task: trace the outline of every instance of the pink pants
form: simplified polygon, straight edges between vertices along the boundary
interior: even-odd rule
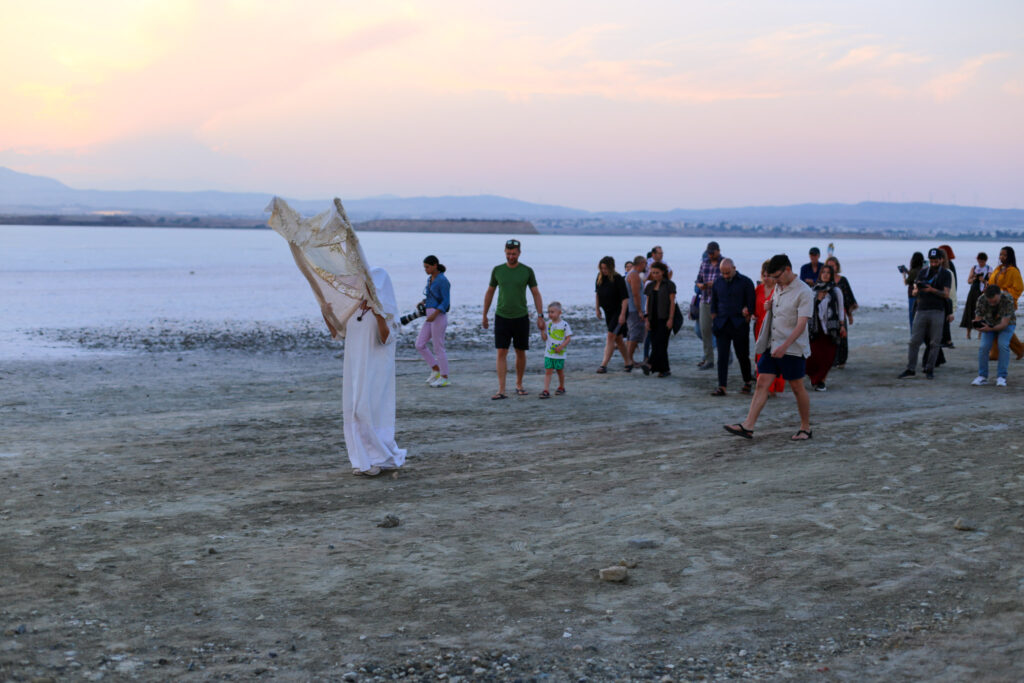
[[[437,365],[444,376],[448,376],[448,363],[444,343],[444,337],[447,324],[447,319],[444,313],[439,312],[433,322],[424,322],[419,334],[415,345],[417,350],[430,367]],[[433,354],[428,350],[427,345],[428,340],[432,340]],[[427,316],[431,315],[436,309],[427,308]]]

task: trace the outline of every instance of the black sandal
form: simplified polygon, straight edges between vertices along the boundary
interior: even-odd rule
[[[596,374],[607,374],[607,367],[603,365],[597,369]]]
[[[734,435],[747,439],[752,439],[753,434],[753,430],[749,430],[743,427],[741,423],[737,423],[732,425],[723,425],[725,430]]]
[[[805,430],[801,429],[793,435],[790,439],[792,441],[804,441],[809,440],[813,438],[812,432],[809,430]],[[806,438],[801,437],[802,434],[806,434]]]

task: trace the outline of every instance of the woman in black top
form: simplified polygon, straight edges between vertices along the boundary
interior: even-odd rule
[[[676,291],[676,285],[668,278],[667,268],[663,263],[655,262],[650,265],[650,279],[644,291],[647,297],[646,325],[652,345],[649,364],[643,366],[644,375],[648,375],[653,371],[658,373],[658,377],[666,377],[671,375],[667,349],[674,322]]]
[[[603,312],[607,327],[607,336],[602,363],[597,370],[597,374],[604,374],[616,348],[626,363],[625,369],[628,373],[634,367],[627,362],[627,354],[623,336],[628,306],[628,292],[624,278],[615,271],[615,262],[613,257],[607,256],[600,260],[598,267],[599,271],[595,286],[595,305],[597,318],[601,320]]]

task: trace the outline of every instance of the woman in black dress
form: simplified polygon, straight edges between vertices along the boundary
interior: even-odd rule
[[[643,367],[644,374],[648,375],[652,372],[657,372],[659,378],[671,375],[667,347],[672,331],[676,306],[676,286],[668,277],[667,268],[663,263],[655,262],[650,265],[650,279],[644,291],[647,297],[646,325],[652,345],[649,363]]]
[[[967,281],[969,289],[959,327],[966,328],[967,339],[971,339],[975,309],[979,297],[986,286],[993,268],[987,264],[988,258],[986,252],[979,252],[977,256],[977,265],[973,266],[968,274]]]
[[[598,266],[599,270],[595,286],[595,305],[597,318],[601,319],[603,314],[607,328],[607,336],[602,363],[597,370],[597,374],[604,374],[616,348],[622,356],[627,373],[634,367],[629,363],[623,335],[628,310],[628,291],[624,278],[615,271],[615,262],[613,257],[607,256],[601,259]]]

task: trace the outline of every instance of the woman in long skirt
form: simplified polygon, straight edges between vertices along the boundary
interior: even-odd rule
[[[808,322],[811,354],[806,363],[806,371],[812,385],[816,391],[827,391],[825,380],[833,364],[840,340],[847,333],[843,317],[843,293],[834,282],[835,273],[832,267],[826,264],[821,267],[818,283],[814,286],[815,300],[815,308]]]

